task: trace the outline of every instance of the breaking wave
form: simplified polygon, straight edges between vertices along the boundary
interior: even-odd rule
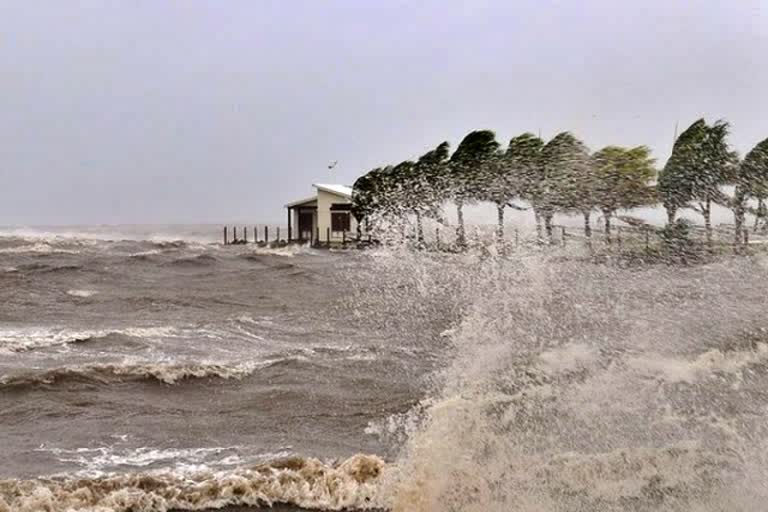
[[[0,253],[11,254],[33,253],[38,254],[79,254],[80,251],[70,248],[60,247],[48,242],[42,241],[41,241],[30,244],[20,245],[9,247],[0,248]]]
[[[259,261],[259,256],[279,256],[292,258],[296,256],[303,255],[311,256],[321,254],[320,252],[312,248],[309,244],[303,245],[292,244],[284,247],[253,247],[245,246],[240,255],[241,258],[248,259],[255,261]]]
[[[98,292],[94,290],[71,289],[67,291],[67,295],[74,297],[81,298],[88,298],[93,296],[97,294]]]
[[[20,265],[17,270],[22,273],[28,274],[37,273],[43,274],[52,273],[72,273],[81,271],[84,268],[80,265],[53,265],[38,263],[34,263],[32,264]]]
[[[207,362],[193,363],[138,363],[128,362],[112,364],[96,364],[57,368],[30,373],[0,376],[0,387],[17,388],[53,384],[59,382],[74,381],[104,383],[132,380],[154,380],[167,384],[175,384],[183,380],[213,378],[239,380],[249,375],[259,366],[264,366],[271,363],[253,363],[227,364]]]
[[[110,446],[91,448],[63,449],[41,446],[36,452],[50,453],[60,462],[74,463],[83,468],[77,475],[103,476],[103,472],[118,467],[140,468],[143,470],[150,467],[159,465],[164,468],[172,467],[176,469],[186,470],[196,467],[241,467],[247,464],[240,452],[249,447],[238,446],[193,448],[158,448],[148,447],[130,448]],[[287,448],[282,448],[276,452],[247,457],[247,461],[254,463],[254,458],[260,462],[289,457],[293,453]],[[115,436],[123,442],[127,436]]]
[[[119,329],[85,330],[81,331],[62,328],[34,328],[0,329],[0,352],[24,352],[48,347],[82,343],[96,341],[115,335],[122,335],[137,338],[160,338],[174,336],[179,331],[174,327],[132,327]],[[85,295],[75,295],[80,297]]]
[[[202,267],[214,265],[218,260],[213,256],[208,254],[203,254],[195,256],[180,258],[168,262],[167,265],[179,267]]]
[[[325,510],[348,510],[374,508],[379,498],[379,479],[385,468],[385,462],[377,456],[358,454],[336,465],[324,463],[316,459],[295,457],[256,466],[228,471],[201,470],[188,473],[168,472],[153,472],[104,476],[99,478],[83,479],[67,477],[45,479],[0,481],[0,512],[66,512],[76,510],[107,512],[156,512],[160,511],[217,509],[232,505],[269,506],[276,504],[288,504],[310,509]]]

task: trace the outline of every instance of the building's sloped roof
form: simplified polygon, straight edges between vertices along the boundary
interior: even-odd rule
[[[291,202],[285,205],[286,208],[291,208],[297,206],[306,204],[313,203],[316,205],[317,201],[317,196],[313,196],[311,197]]]
[[[314,184],[314,187],[320,190],[342,196],[349,198],[351,198],[352,194],[352,188],[344,185],[332,184]]]
[[[352,188],[344,185],[332,184],[314,184],[313,186],[318,190],[324,191],[330,193],[349,199],[352,197]],[[290,208],[310,203],[317,203],[317,195],[311,197],[291,202],[285,205],[286,208]]]

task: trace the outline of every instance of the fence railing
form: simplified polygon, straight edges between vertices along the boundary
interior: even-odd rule
[[[259,246],[282,246],[294,243],[308,244],[314,247],[355,247],[401,239],[425,249],[445,251],[458,251],[467,247],[495,245],[503,250],[532,245],[570,247],[581,246],[596,251],[651,250],[660,246],[664,241],[663,228],[655,226],[613,226],[608,234],[601,227],[593,226],[589,237],[584,227],[553,225],[549,234],[542,226],[539,230],[527,225],[525,229],[512,225],[506,225],[500,238],[497,225],[465,226],[463,240],[458,227],[441,224],[436,226],[425,226],[421,230],[410,226],[404,229],[384,233],[333,231],[328,227],[323,233],[318,227],[301,235],[294,232],[289,241],[286,226],[265,225],[257,226],[224,226],[223,239],[225,245],[255,244]],[[768,244],[768,230],[751,228],[743,230],[742,241],[736,242],[735,225],[722,224],[712,227],[710,238],[704,226],[688,225],[688,239],[701,246],[712,246],[717,248],[750,246]]]

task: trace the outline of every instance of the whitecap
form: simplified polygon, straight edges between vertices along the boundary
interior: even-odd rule
[[[89,290],[73,289],[66,291],[67,295],[80,298],[87,298],[92,296],[98,293],[98,292],[94,290]]]

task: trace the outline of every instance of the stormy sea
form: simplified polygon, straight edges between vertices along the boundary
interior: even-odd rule
[[[460,253],[420,251],[398,243],[365,250],[323,250],[306,247],[222,246],[217,226],[0,229],[0,512],[159,512],[197,510],[381,510],[426,512],[763,511],[768,495],[768,258],[765,254],[721,255],[690,265],[589,258],[584,249],[525,245],[503,253],[485,245]]]

